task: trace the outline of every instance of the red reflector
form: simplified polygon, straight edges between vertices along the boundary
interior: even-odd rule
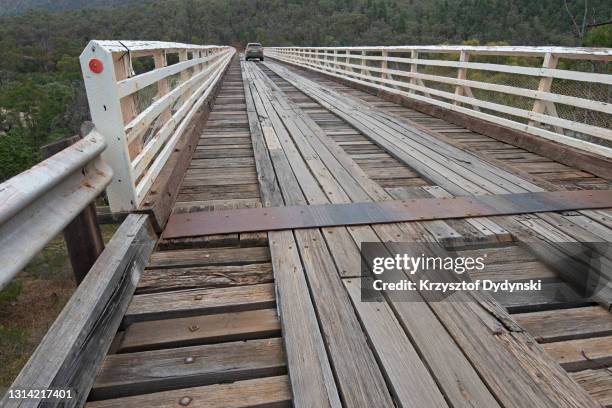
[[[89,67],[92,72],[98,74],[102,72],[104,68],[103,63],[98,59],[94,58],[89,61]]]

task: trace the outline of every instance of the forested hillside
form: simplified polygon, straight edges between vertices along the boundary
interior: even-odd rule
[[[0,0],[0,15],[14,15],[23,13],[27,11],[40,9],[50,11],[55,11],[70,10],[84,8],[91,8],[130,3],[140,0]]]
[[[31,11],[21,15],[0,17],[0,180],[12,175],[37,162],[39,145],[77,132],[80,124],[88,115],[77,56],[90,39],[166,40],[197,43],[242,45],[249,41],[259,41],[267,45],[319,45],[416,44],[460,43],[468,40],[484,44],[492,42],[526,45],[579,45],[612,46],[610,25],[587,30],[588,24],[610,20],[612,16],[612,2],[605,0],[588,0],[509,0],[189,0],[156,0],[97,9],[89,8],[59,12]],[[65,0],[57,2],[38,0],[1,0],[3,5],[24,6],[12,12],[51,3],[62,8],[72,8],[86,2],[81,0]],[[88,2],[95,5],[113,5],[114,0]]]

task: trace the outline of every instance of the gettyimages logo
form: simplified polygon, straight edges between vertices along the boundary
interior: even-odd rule
[[[612,267],[609,263],[610,247],[608,243],[544,243],[540,242],[526,243],[515,242],[485,247],[481,246],[443,247],[438,243],[409,242],[395,243],[379,243],[362,243],[361,293],[363,301],[380,301],[385,299],[408,302],[464,301],[471,299],[462,292],[477,291],[488,292],[502,303],[510,303],[513,294],[524,295],[529,292],[543,303],[582,302],[586,299],[595,300],[607,289],[607,284],[612,278]]]
[[[472,270],[483,270],[485,266],[484,262],[487,255],[475,257],[448,256],[444,257],[440,256],[427,256],[423,253],[417,256],[410,255],[407,253],[402,254],[397,254],[393,257],[374,257],[372,264],[372,272],[377,275],[381,274],[386,270],[402,270],[412,275],[420,271],[437,270],[451,271],[459,275]]]

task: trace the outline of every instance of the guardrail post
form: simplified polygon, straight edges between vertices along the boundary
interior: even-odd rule
[[[457,84],[455,88],[455,95],[460,96],[468,94],[469,88],[462,86],[464,85]],[[458,68],[457,79],[459,80],[463,80],[467,79],[467,69],[463,67]],[[469,53],[465,51],[460,51],[459,62],[469,62]],[[454,100],[454,105],[460,105],[460,102]]]
[[[412,62],[410,65],[410,72],[416,75],[410,78],[410,84],[415,85],[422,86],[420,87],[426,88],[426,86],[422,79],[415,76],[418,75],[418,63]],[[411,52],[411,60],[418,60],[419,56],[419,51],[413,49]],[[431,95],[425,91],[421,91],[426,97],[431,97]],[[416,90],[410,89],[408,93],[416,93]]]
[[[367,61],[364,57],[366,56],[366,51],[362,51],[361,54],[362,56],[361,61],[361,65],[362,67],[360,73],[363,75],[367,75],[367,68],[366,70],[367,65]]]
[[[413,63],[410,64],[410,72],[414,74],[418,73],[418,64],[417,64],[413,62]],[[417,50],[412,50],[411,53],[411,59],[413,60],[417,60],[418,58],[418,54],[419,54]],[[411,77],[410,80],[410,84],[414,85],[417,84],[417,80],[415,77]],[[414,89],[409,89],[408,93],[415,93]]]
[[[469,97],[474,98],[473,92],[470,87],[458,84],[457,84],[455,88],[455,95],[460,96],[464,95]],[[461,67],[458,69],[457,80],[467,80],[467,68]],[[469,52],[462,50],[460,53],[459,62],[464,63],[470,62],[469,61],[470,56]],[[462,103],[455,100],[452,104],[460,106]],[[478,111],[481,110],[476,106],[472,106],[472,108]]]
[[[387,62],[388,55],[388,51],[386,50],[382,50],[381,53],[381,78],[384,79],[388,79],[388,75],[387,71],[388,67],[388,60]]]
[[[113,59],[113,64],[116,80],[117,81],[129,78],[132,74],[132,67],[130,54],[128,53],[117,59]],[[133,118],[137,116],[137,112],[136,101],[133,94],[121,98],[120,103],[121,113],[123,119],[121,123],[125,124],[130,122]],[[128,146],[129,157],[133,157],[142,151],[144,143],[144,135],[142,135],[129,143]]]
[[[338,59],[338,50],[335,49],[334,51],[333,62],[333,67],[334,71],[337,71],[338,69],[338,63],[337,65]]]
[[[347,64],[350,64],[351,56],[351,51],[348,49],[346,49],[345,52],[346,57],[345,58],[345,63],[346,65],[344,67],[346,71],[351,73],[352,74],[354,73],[354,69],[350,66]]]
[[[384,79],[392,80],[394,79],[392,75],[388,72],[388,52],[385,48],[381,52],[381,78]],[[389,87],[396,88],[395,84],[385,83],[384,85]]]
[[[159,69],[167,66],[167,59],[166,54],[164,50],[157,50],[153,55],[155,68]],[[167,78],[163,78],[157,82],[157,99],[161,98],[169,92],[169,87]],[[164,123],[171,118],[170,108],[168,108],[160,115],[161,116],[157,119]]]
[[[535,99],[533,109],[532,107],[532,112],[537,113],[547,113],[552,116],[558,116],[554,102],[547,101],[539,99]],[[558,62],[558,57],[548,51],[544,57],[542,68],[549,69],[555,69]],[[546,76],[542,76],[538,86],[538,92],[550,92],[552,84],[553,78]],[[536,121],[530,120],[528,125],[533,126],[540,125],[540,123]],[[555,131],[558,133],[564,134],[563,129],[555,125]]]
[[[91,41],[80,57],[80,61],[92,120],[97,130],[106,139],[107,147],[102,156],[106,162],[112,164],[114,174],[111,183],[106,190],[112,212],[130,211],[136,208],[135,181],[133,177],[131,163],[124,125],[124,117],[131,117],[136,111],[131,97],[120,99],[116,82],[127,78],[129,70],[129,54],[127,50],[124,54],[117,54],[116,59],[95,41]],[[92,71],[92,67],[100,66],[98,72]]]
[[[188,52],[185,50],[181,50],[178,55],[179,57],[179,62],[183,62],[188,60]],[[183,71],[179,74],[181,82],[182,83],[189,79],[189,74],[187,71]],[[189,99],[189,98],[193,93],[193,86],[191,89],[187,91],[184,97],[185,100]]]
[[[97,217],[95,202],[92,201],[89,205],[68,224],[63,231],[63,235],[67,248],[69,257],[77,286],[83,280],[104,249],[104,243]],[[41,147],[43,158],[46,159],[54,155],[79,140],[81,136],[74,136]]]

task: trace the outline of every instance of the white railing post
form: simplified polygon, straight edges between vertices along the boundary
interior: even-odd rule
[[[338,64],[337,66],[338,60],[338,50],[336,49],[334,49],[333,65],[334,71],[338,70]]]
[[[353,68],[348,66],[349,63],[350,65],[351,56],[351,52],[348,48],[345,53],[345,64],[348,64],[344,66],[344,70],[350,73],[350,74],[354,73],[354,72]]]
[[[410,72],[414,74],[418,74],[418,66],[419,65],[414,62],[413,61],[410,65]],[[417,60],[418,58],[418,54],[419,54],[417,50],[412,50],[411,53],[411,59],[413,60]],[[417,80],[415,77],[411,77],[409,82],[413,85],[417,84]],[[415,93],[414,89],[409,89],[408,93]]]
[[[183,62],[188,60],[188,54],[187,50],[181,50],[178,54],[179,58],[179,62]],[[182,83],[186,82],[189,78],[190,77],[189,73],[185,70],[179,74],[180,82]],[[193,87],[192,87],[186,92],[185,92],[182,98],[180,103],[182,103],[187,100],[189,99],[189,98],[193,93]]]
[[[381,78],[387,80],[392,80],[394,79],[392,75],[388,72],[388,50],[384,49],[381,52]],[[393,84],[389,84],[390,87],[395,88],[397,87]]]
[[[95,41],[91,41],[80,56],[80,61],[92,120],[97,130],[106,140],[107,148],[102,154],[103,159],[108,163],[112,164],[114,173],[112,180],[107,189],[107,193],[112,212],[130,211],[136,208],[136,197],[128,145],[124,128],[124,117],[133,107],[124,102],[123,107],[117,88],[117,81],[123,79],[128,76],[129,63],[124,62],[129,59],[129,53],[114,58],[112,53],[106,50]],[[117,73],[116,66],[121,68]]]
[[[367,61],[364,57],[366,56],[366,52],[365,50],[361,52],[362,57],[361,59],[361,63],[362,69],[361,67],[360,73],[363,75],[367,75],[368,71],[367,70]]]
[[[546,113],[552,116],[558,116],[554,102],[547,101],[537,98],[534,102],[532,112],[539,114]],[[558,57],[549,52],[544,55],[544,58],[542,68],[548,69],[552,69],[556,68],[558,61]],[[538,92],[549,92],[551,89],[553,78],[548,76],[542,76],[538,86]],[[541,126],[539,122],[530,119],[529,124],[531,126]],[[556,132],[563,134],[563,129],[559,127],[555,127]]]
[[[455,95],[461,96],[468,93],[469,89],[463,85],[457,84],[455,88]],[[457,80],[467,80],[467,68],[461,67],[457,71]],[[469,62],[469,53],[466,51],[460,51],[459,62]],[[455,100],[454,104],[459,106],[460,102],[456,101]]]
[[[159,69],[167,66],[167,58],[166,54],[164,50],[157,50],[153,55],[155,68]],[[158,91],[157,89],[157,99],[161,98],[169,92],[169,87],[167,78],[163,78],[157,82]],[[165,122],[171,118],[171,112],[169,107],[160,115],[159,120],[165,123]]]
[[[383,49],[381,53],[381,78],[386,79],[390,79],[387,71],[388,69],[388,60],[387,62],[388,55],[388,51]]]
[[[455,88],[455,95],[460,96],[466,96],[474,98],[473,92],[470,87],[461,84],[457,84]],[[463,81],[467,79],[467,68],[463,67],[458,68],[457,78],[459,81]],[[463,50],[460,52],[459,63],[468,63],[470,56],[469,52]],[[461,102],[453,101],[454,105],[461,105]],[[476,110],[481,110],[476,106],[471,106]]]

